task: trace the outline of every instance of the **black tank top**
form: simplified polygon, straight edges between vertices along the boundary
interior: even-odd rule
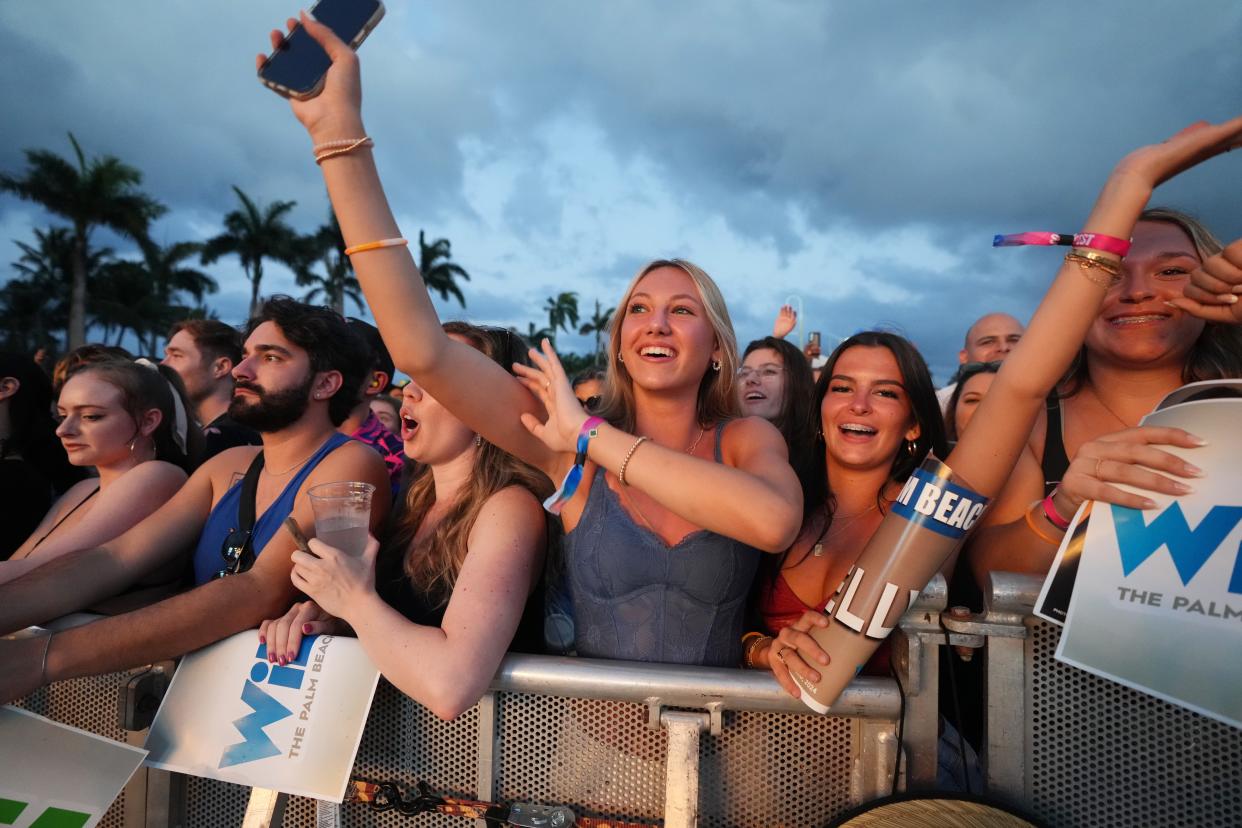
[[[1064,444],[1063,431],[1063,415],[1060,400],[1055,391],[1048,398],[1046,409],[1047,411],[1045,441],[1041,465],[1045,482],[1044,495],[1050,494],[1064,476],[1070,463]]]

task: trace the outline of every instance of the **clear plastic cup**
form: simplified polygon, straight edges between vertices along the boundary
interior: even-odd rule
[[[360,557],[366,546],[371,518],[371,504],[375,486],[364,482],[346,481],[320,484],[308,490],[314,517],[316,537],[323,542],[339,549],[346,555]]]

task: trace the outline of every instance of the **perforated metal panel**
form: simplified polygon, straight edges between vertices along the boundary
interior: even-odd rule
[[[43,688],[25,698],[15,702],[17,706],[55,721],[121,742],[126,741],[127,733],[119,727],[117,712],[117,695],[119,686],[131,673],[125,672],[59,682]],[[99,823],[100,828],[123,828],[125,792],[123,790]]]
[[[1167,828],[1235,828],[1242,825],[1242,731],[1056,661],[1054,655],[1061,628],[1031,620],[1026,662],[1028,707],[1029,793],[1032,812],[1056,826],[1114,828],[1156,826]]]
[[[660,823],[663,809],[665,733],[646,727],[647,708],[637,704],[501,692],[497,696],[495,801],[569,805],[579,815]],[[857,752],[857,723],[843,718],[727,711],[721,737],[704,734],[701,743],[700,824],[706,828],[772,828],[776,826],[817,826],[850,807],[850,771]],[[476,796],[479,715],[475,708],[447,724],[381,681],[360,749],[354,774],[377,780],[396,780],[409,790],[415,780],[425,780],[439,793]],[[211,828],[241,824],[249,789],[195,779],[189,781],[189,828]],[[342,812],[345,826],[438,826],[461,828],[470,824],[459,817],[427,815],[412,819],[392,813],[376,814],[359,805],[347,805]],[[284,823],[289,828],[315,828],[315,802],[295,797],[290,800]]]

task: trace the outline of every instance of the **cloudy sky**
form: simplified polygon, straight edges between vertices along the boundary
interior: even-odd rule
[[[616,304],[629,276],[651,257],[682,256],[699,263],[723,285],[741,344],[768,332],[777,307],[790,295],[801,297],[806,330],[821,330],[826,340],[879,324],[905,332],[922,348],[939,380],[951,370],[966,324],[985,311],[1006,310],[1026,319],[1055,268],[1057,253],[1046,249],[991,249],[992,234],[1029,229],[1076,230],[1112,164],[1132,147],[1162,139],[1195,119],[1220,120],[1242,111],[1242,9],[1237,0],[1060,3],[794,2],[790,0],[683,0],[679,2],[394,2],[363,48],[364,114],[387,190],[406,236],[449,237],[456,260],[470,272],[466,309],[444,308],[447,315],[526,328],[550,294],[575,289],[584,310]],[[255,80],[252,56],[266,47],[266,31],[297,7],[268,0],[129,0],[113,3],[0,0],[0,52],[3,56],[1,170],[20,171],[27,146],[71,152],[65,132],[72,130],[89,154],[112,153],[143,170],[145,189],[171,207],[154,232],[164,243],[212,236],[236,201],[232,184],[259,200],[296,199],[295,225],[308,232],[326,219],[327,201],[306,137],[282,101]],[[1189,208],[1228,240],[1242,235],[1241,152],[1189,173],[1159,191],[1155,202]],[[18,258],[15,245],[50,220],[34,206],[0,195],[0,264]],[[235,261],[212,266],[222,290],[208,301],[227,322],[242,320],[250,290]],[[270,266],[262,291],[299,293],[288,273]],[[560,343],[588,351],[586,336]]]

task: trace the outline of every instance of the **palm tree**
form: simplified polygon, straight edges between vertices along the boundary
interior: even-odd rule
[[[345,243],[335,213],[330,211],[328,224],[323,225],[310,238],[310,244],[314,251],[314,256],[319,258],[324,268],[324,275],[311,272],[309,263],[296,271],[297,283],[301,286],[314,286],[302,299],[307,302],[317,301],[321,296],[323,302],[331,307],[339,314],[344,316],[346,298],[350,298],[361,311],[365,308],[359,283],[353,272],[352,264],[345,254]]]
[[[210,265],[225,255],[238,255],[252,288],[249,313],[252,317],[257,312],[264,259],[272,259],[287,265],[296,272],[307,259],[307,242],[286,222],[285,217],[297,203],[292,201],[276,201],[261,208],[237,186],[232,187],[241,202],[242,207],[227,214],[224,219],[225,231],[204,243],[201,254],[201,263]]]
[[[5,313],[5,318],[13,331],[23,326],[38,339],[47,339],[52,329],[66,329],[68,324],[68,299],[73,279],[75,248],[71,230],[63,227],[52,227],[45,230],[34,230],[37,245],[15,242],[23,254],[12,266],[21,276],[9,283],[14,287],[8,296],[20,306],[24,296],[37,297],[44,309],[38,318],[20,322],[17,318]],[[86,254],[86,271],[88,284],[94,284],[104,264],[114,254],[110,248],[91,249],[88,243]],[[21,315],[15,307],[13,313]]]
[[[148,353],[156,353],[158,340],[173,322],[185,318],[193,306],[181,304],[179,294],[185,292],[200,306],[205,294],[217,292],[218,285],[214,278],[203,272],[185,265],[186,260],[201,253],[203,245],[195,242],[178,242],[166,247],[148,241],[141,244],[143,259],[141,264],[155,306],[159,311],[145,327],[149,337],[146,344]]]
[[[541,341],[546,338],[550,340],[554,339],[555,331],[545,327],[537,327],[535,322],[528,322],[528,331],[524,334],[518,333],[523,336],[530,345],[535,348],[539,348]]]
[[[598,298],[595,302],[595,310],[590,319],[579,327],[579,333],[583,335],[594,334],[595,340],[594,356],[597,365],[603,365],[602,336],[606,333],[612,317],[615,311],[615,307],[610,307],[605,311],[601,311],[601,305]]]
[[[142,173],[111,155],[97,156],[88,161],[71,132],[69,138],[76,156],[77,165],[47,150],[26,149],[27,169],[22,177],[0,172],[0,189],[41,205],[50,212],[67,220],[72,226],[73,253],[69,302],[68,347],[73,348],[85,343],[88,263],[87,258],[91,231],[96,227],[104,226],[122,235],[138,240],[145,239],[150,223],[166,211],[164,206],[138,189],[142,179]]]
[[[561,293],[553,297],[548,297],[543,308],[548,314],[549,328],[553,333],[553,339],[558,330],[570,332],[578,326],[579,318],[577,293],[571,291]]]
[[[449,240],[444,238],[437,239],[429,245],[425,242],[424,231],[419,231],[419,257],[418,268],[428,289],[438,292],[443,300],[448,300],[450,293],[464,309],[466,305],[465,298],[455,281],[459,278],[469,281],[470,277],[466,270],[459,265],[451,261],[451,246]]]

